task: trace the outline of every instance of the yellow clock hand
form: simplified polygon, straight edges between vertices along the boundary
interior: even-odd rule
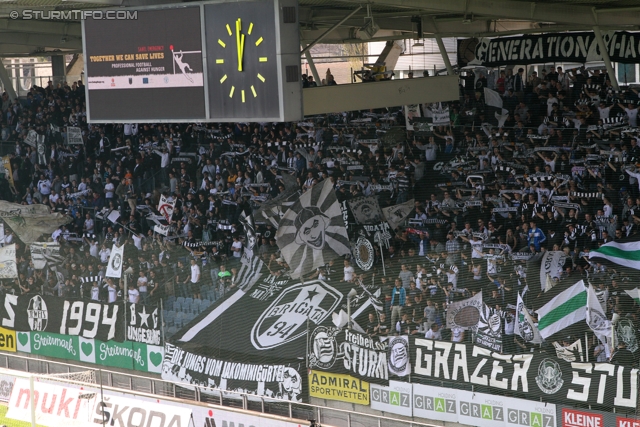
[[[239,17],[236,21],[236,37],[237,49],[238,67],[238,71],[242,71],[243,58],[244,50],[245,35],[241,33],[241,20]]]

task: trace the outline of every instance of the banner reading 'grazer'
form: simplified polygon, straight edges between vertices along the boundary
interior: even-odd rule
[[[416,338],[411,337],[412,382],[420,382],[424,380],[446,381],[488,387],[497,393],[512,393],[524,395],[531,399],[572,404],[589,404],[610,407],[622,412],[636,407],[638,395],[638,369],[605,363],[570,363],[557,358],[555,354],[540,354],[502,355],[477,346]]]
[[[520,65],[559,62],[580,63],[604,61],[593,32],[576,32],[574,33],[556,33],[537,35],[523,35],[512,37],[465,39],[458,39],[458,66],[472,65],[487,66]],[[612,61],[624,63],[635,63],[640,55],[640,33],[631,33],[624,31],[602,32],[604,42]]]

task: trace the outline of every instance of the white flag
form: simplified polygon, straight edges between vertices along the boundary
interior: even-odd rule
[[[124,245],[118,247],[114,244],[112,248],[108,264],[106,273],[106,277],[121,278],[123,262],[123,257]]]
[[[171,203],[164,195],[161,195],[159,203],[158,208],[159,213],[164,216],[167,221],[170,222],[175,208],[176,202],[175,198]]]
[[[532,317],[524,304],[524,303],[520,294],[518,294],[516,313],[516,320],[513,331],[527,342],[538,344],[543,341]]]
[[[586,321],[589,327],[596,335],[603,344],[606,345],[611,344],[607,341],[612,337],[612,325],[610,321],[603,310],[594,288],[591,284],[590,284],[587,290],[587,298]]]
[[[16,253],[15,244],[11,244],[4,247],[0,248],[0,278],[4,279],[11,278],[18,278],[16,257]]]
[[[486,87],[484,89],[485,105],[496,107],[502,109],[503,107],[503,100],[498,92],[495,91]]]
[[[560,344],[557,341],[553,343],[556,351],[557,357],[564,360],[568,362],[583,362],[584,358],[582,345],[582,341],[579,339],[572,344],[568,346],[564,347]]]

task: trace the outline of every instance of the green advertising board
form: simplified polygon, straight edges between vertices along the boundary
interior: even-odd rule
[[[107,367],[119,368],[154,373],[161,373],[161,368],[164,352],[164,347],[128,341],[123,342],[91,340],[76,336],[70,336],[51,333],[37,332],[17,332],[17,350],[21,352],[57,358],[77,362],[81,362],[100,365]]]

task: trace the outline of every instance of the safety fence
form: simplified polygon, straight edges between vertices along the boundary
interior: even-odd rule
[[[62,386],[84,386],[86,394],[91,394],[91,387],[98,397],[103,393],[105,402],[117,395],[139,400],[151,400],[163,403],[185,405],[189,408],[193,408],[193,415],[202,410],[204,415],[193,416],[196,427],[215,425],[206,423],[207,415],[214,414],[245,425],[261,425],[254,422],[255,417],[269,416],[274,425],[286,427],[290,426],[298,426],[305,422],[311,424],[310,419],[325,426],[346,427],[369,427],[373,426],[408,427],[434,427],[434,424],[366,414],[308,404],[297,403],[236,392],[206,389],[192,386],[186,387],[178,383],[113,371],[92,369],[82,366],[0,353],[0,368],[11,369],[11,374],[22,379],[21,386],[28,389],[31,376],[41,381],[58,383]],[[15,385],[5,385],[0,392],[0,402],[10,402],[12,392],[7,390]],[[26,424],[12,424],[12,418],[3,419],[0,414],[0,421],[9,427],[18,427]],[[41,422],[47,418],[39,417],[37,424],[46,427],[61,424],[48,424]],[[20,407],[26,413],[32,408],[27,404],[28,411],[24,410],[27,399],[22,398]],[[5,370],[0,375],[0,381],[10,377]],[[93,417],[92,422],[98,425],[102,424],[101,419]],[[225,411],[220,412],[220,408],[225,408],[234,413],[234,418]],[[118,422],[112,423],[105,419],[105,425],[119,426]],[[35,410],[33,416],[37,418],[42,405]],[[97,396],[84,396],[89,400]],[[225,425],[216,420],[216,425]],[[38,390],[37,386],[31,386],[33,390]],[[204,423],[195,418],[205,419]],[[90,402],[77,404],[90,405]],[[64,424],[70,427],[77,424]],[[137,424],[121,424],[125,426]],[[190,426],[194,424],[180,424]]]

